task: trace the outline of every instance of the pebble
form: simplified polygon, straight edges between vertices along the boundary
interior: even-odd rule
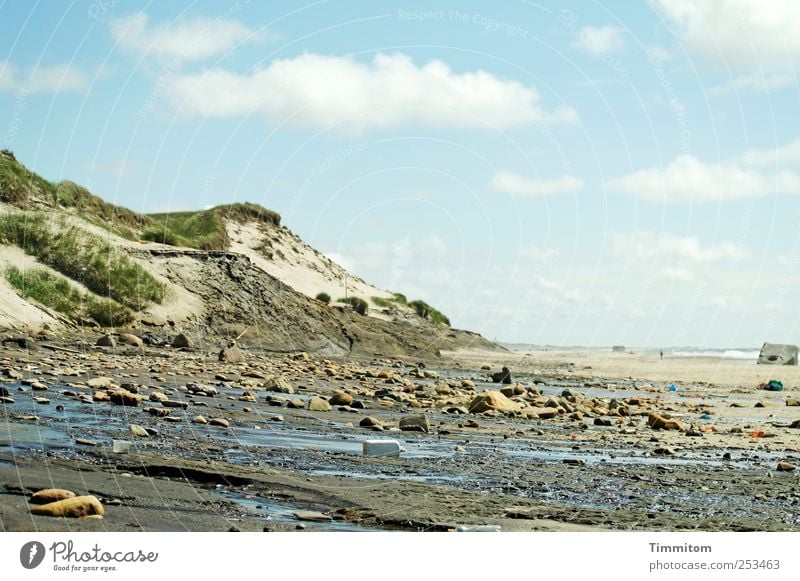
[[[230,424],[228,420],[221,418],[213,418],[208,421],[209,425],[217,426],[226,428],[230,427]]]
[[[143,427],[139,425],[135,424],[130,424],[129,429],[132,434],[137,437],[149,437],[150,435],[147,430]]]

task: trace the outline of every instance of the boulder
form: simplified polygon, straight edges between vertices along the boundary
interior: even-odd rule
[[[786,400],[786,406],[796,407],[800,406],[800,400],[794,398],[790,398]]]
[[[349,406],[353,401],[353,397],[349,394],[342,391],[338,391],[327,401],[332,405],[336,406],[340,405],[345,406]]]
[[[149,400],[155,402],[162,402],[168,400],[168,396],[164,393],[162,392],[154,391],[149,394]]]
[[[87,385],[92,388],[107,388],[111,386],[113,382],[112,378],[106,377],[96,377],[87,381]]]
[[[266,378],[266,379],[263,385],[263,389],[270,391],[279,393],[294,394],[295,392],[294,388],[290,385],[288,381],[282,377],[278,376],[274,376]]]
[[[684,427],[680,421],[668,419],[654,413],[648,415],[647,425],[654,430],[673,430],[684,431]]]
[[[309,399],[308,406],[309,411],[320,411],[322,412],[327,411],[331,411],[332,407],[327,401],[321,398],[317,397],[313,397]]]
[[[161,401],[161,405],[166,408],[176,408],[187,409],[189,404],[184,401],[164,400],[166,401]]]
[[[777,471],[786,472],[791,472],[796,470],[796,465],[792,464],[788,462],[783,461],[778,463],[777,467]]]
[[[287,403],[287,407],[293,409],[304,409],[305,407],[305,403],[302,399],[296,398],[291,400]]]
[[[171,346],[174,348],[179,348],[194,349],[195,345],[192,339],[181,333],[175,336],[172,341]]]
[[[221,418],[213,418],[209,420],[209,425],[217,426],[222,427],[229,428],[230,424],[228,420]]]
[[[107,334],[100,337],[96,342],[97,346],[109,347],[113,348],[116,347],[116,342],[112,335]]]
[[[38,491],[32,495],[30,502],[33,504],[47,504],[58,501],[76,497],[75,493],[71,491],[63,489],[44,489]]]
[[[194,424],[204,425],[208,424],[208,420],[207,420],[201,415],[199,415],[194,417],[191,421]]]
[[[139,437],[149,437],[150,434],[148,432],[145,428],[139,425],[135,424],[130,424],[129,427],[130,431],[134,436]]]
[[[422,414],[415,415],[402,417],[399,423],[399,428],[403,431],[415,431],[428,433],[430,429],[430,423],[428,417]]]
[[[800,419],[796,420],[794,420],[790,425],[789,427],[795,429],[800,429]]]
[[[128,333],[123,333],[119,335],[119,341],[123,344],[136,347],[143,347],[144,343],[142,339],[135,335]]]
[[[371,416],[367,416],[362,419],[359,424],[360,427],[365,427],[369,428],[376,427],[382,427],[382,423],[377,419]]]
[[[94,496],[78,496],[34,507],[30,510],[33,514],[37,515],[57,517],[80,518],[95,515],[104,515],[104,509],[99,500]]]
[[[521,395],[525,393],[525,389],[520,385],[513,385],[515,386],[506,387],[499,390],[501,393],[507,397],[512,397],[517,395]]]
[[[218,357],[220,362],[237,363],[245,363],[245,358],[244,353],[238,348],[235,341],[230,341],[227,347],[221,350]]]
[[[494,383],[510,384],[512,383],[510,370],[506,367],[503,367],[501,371],[491,374],[491,378]]]
[[[125,390],[119,389],[109,393],[110,402],[116,405],[120,405],[130,407],[138,406],[143,397],[137,394],[134,394]]]
[[[476,395],[470,403],[468,409],[470,413],[481,413],[489,411],[514,411],[518,409],[518,405],[501,393],[497,391],[486,391]]]

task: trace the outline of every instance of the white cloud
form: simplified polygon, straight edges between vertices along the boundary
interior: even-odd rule
[[[592,26],[584,26],[580,30],[572,46],[590,54],[600,56],[604,56],[613,53],[618,52],[623,49],[625,42],[624,31],[621,27],[607,26],[598,27]]]
[[[750,149],[741,156],[741,161],[749,165],[756,166],[770,166],[796,164],[800,163],[800,138],[786,145],[773,149]]]
[[[539,289],[546,290],[559,291],[563,289],[563,285],[557,281],[541,276],[537,276],[534,280],[534,286]]]
[[[695,276],[693,272],[687,269],[679,267],[668,267],[663,268],[661,271],[661,276],[668,281],[673,282],[692,282],[695,280]]]
[[[780,194],[796,194],[800,192],[800,175],[794,171],[782,170],[768,174],[746,167],[735,161],[710,164],[702,162],[690,155],[680,155],[674,159],[665,167],[657,167],[640,170],[620,178],[610,180],[607,184],[609,188],[655,202],[698,202],[723,201]],[[760,158],[754,154],[754,158]]]
[[[708,304],[719,309],[724,309],[741,308],[746,302],[740,297],[732,295],[716,295],[709,297]]]
[[[150,23],[148,14],[140,12],[123,18],[111,20],[109,25],[112,35],[119,45],[138,54],[146,54],[161,58],[170,58],[182,61],[199,60],[224,54],[240,43],[259,40],[263,37],[238,21],[219,18],[214,19],[198,18],[156,25]]]
[[[630,234],[610,234],[611,249],[614,254],[647,261],[680,259],[700,263],[711,263],[728,260],[739,260],[747,257],[748,253],[741,246],[730,243],[725,243],[709,246],[703,246],[695,236],[677,236],[665,233],[655,233],[643,230],[636,230]],[[662,274],[680,275],[678,267],[667,267],[662,270]]]
[[[123,161],[97,162],[87,163],[85,166],[88,171],[92,173],[111,175],[121,177],[127,177],[135,175],[140,172],[140,166],[136,163],[131,161],[121,160]]]
[[[712,87],[711,92],[717,94],[724,94],[741,90],[766,92],[797,84],[797,78],[796,73],[789,71],[778,71],[778,72],[762,74],[747,74],[739,76],[725,83]]]
[[[531,246],[521,251],[521,257],[524,259],[536,262],[551,262],[557,259],[559,255],[557,250],[549,247]]]
[[[673,26],[685,46],[727,67],[748,69],[758,72],[783,68],[792,68],[792,61],[800,60],[800,4],[795,0],[652,0],[652,4]]]
[[[489,185],[490,189],[495,192],[508,193],[512,195],[523,197],[541,197],[568,192],[574,192],[583,188],[584,183],[578,178],[567,175],[559,178],[540,180],[532,180],[507,171],[501,171],[494,175]]]
[[[0,91],[24,91],[30,93],[70,91],[83,91],[88,85],[88,75],[80,69],[71,65],[62,65],[40,66],[22,71],[10,62],[0,62]]]
[[[433,60],[421,66],[416,65],[409,56],[401,53],[388,54],[378,53],[370,63],[362,63],[353,58],[307,53],[293,58],[273,60],[267,67],[242,75],[222,69],[212,69],[196,74],[173,75],[168,79],[167,90],[173,105],[186,115],[221,116],[241,116],[260,113],[273,122],[285,121],[302,126],[328,127],[338,124],[348,131],[389,128],[411,123],[435,127],[503,129],[538,122],[574,122],[577,114],[567,107],[552,111],[543,109],[536,89],[518,82],[503,80],[483,71],[455,73],[443,61]]]

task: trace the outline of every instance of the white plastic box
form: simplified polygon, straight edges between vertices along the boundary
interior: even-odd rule
[[[401,448],[400,444],[395,440],[368,440],[363,442],[363,455],[370,456],[393,456],[398,457],[400,456]]]

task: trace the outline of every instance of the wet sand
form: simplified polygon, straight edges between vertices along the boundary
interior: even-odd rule
[[[247,363],[234,364],[217,362],[216,353],[154,349],[77,347],[76,354],[39,347],[34,351],[7,349],[0,353],[3,384],[14,402],[0,406],[0,522],[3,530],[387,530],[442,531],[461,525],[496,524],[507,530],[800,530],[798,473],[778,471],[778,463],[800,464],[799,430],[788,427],[800,414],[787,400],[799,397],[796,368],[755,368],[739,362],[657,360],[623,354],[545,352],[533,354],[450,353],[426,365],[394,359],[339,361],[296,355],[247,354]],[[104,520],[57,519],[30,515],[29,493],[52,485],[98,496],[107,508]],[[511,397],[515,412],[462,413],[477,393],[502,387],[488,381],[486,365],[496,372],[502,364],[510,367],[521,392]],[[363,440],[397,438],[406,449],[399,458],[361,456]],[[341,391],[355,399],[349,406],[335,405],[328,412],[306,409],[311,397],[328,398]],[[428,433],[398,431],[399,419],[412,414],[425,414],[431,425]],[[103,401],[103,394],[125,387],[143,400],[127,408]],[[646,421],[653,411],[678,420],[683,431],[652,430]],[[187,402],[187,409],[169,408],[170,419],[149,412],[160,397]],[[767,392],[754,387],[763,377],[783,379],[785,392]],[[228,427],[192,424],[195,416],[226,419]],[[129,454],[112,453],[112,439],[133,441]],[[366,415],[377,419],[385,428],[380,433],[358,425]],[[294,393],[277,393],[272,377],[284,378]],[[146,439],[131,435],[130,423],[152,430]],[[110,386],[89,388],[89,380],[99,377]],[[212,386],[216,393],[199,393],[193,385]],[[322,512],[309,521],[299,510]],[[301,407],[287,407],[292,399],[301,399]]]

